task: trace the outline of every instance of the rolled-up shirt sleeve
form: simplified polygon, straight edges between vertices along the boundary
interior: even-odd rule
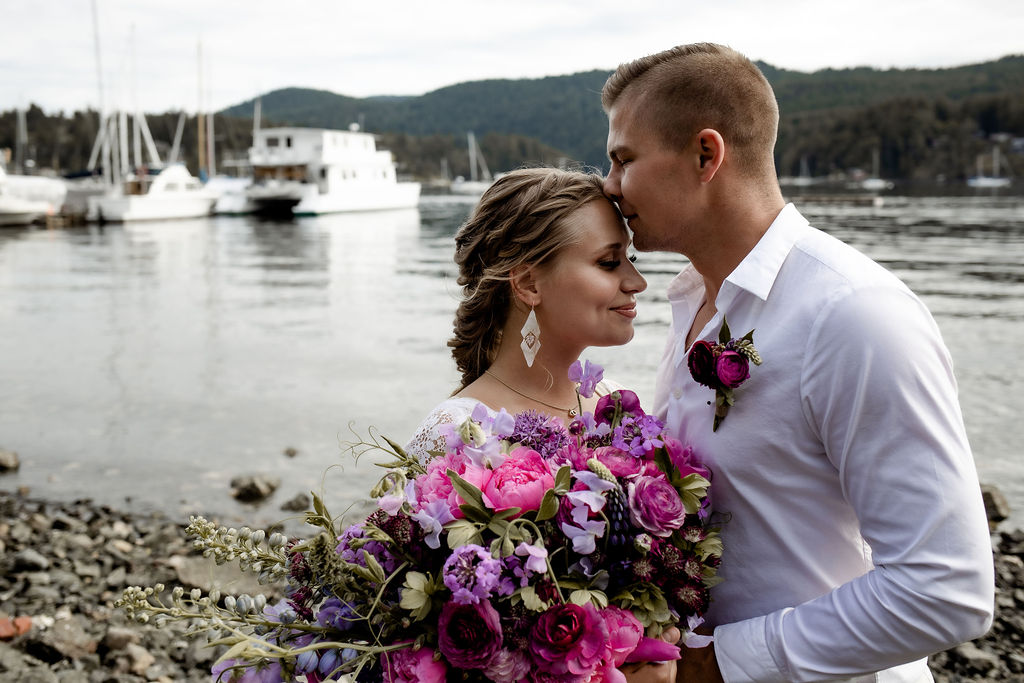
[[[922,303],[907,290],[887,286],[845,290],[835,296],[821,311],[808,336],[801,377],[801,400],[808,425],[819,434],[826,456],[837,471],[843,496],[856,512],[864,540],[870,547],[874,569],[815,599],[753,619],[717,626],[715,633],[720,666],[726,681],[812,681],[847,678],[893,667],[983,635],[992,623],[994,583],[991,543],[973,459],[963,425],[951,361],[936,324]]]

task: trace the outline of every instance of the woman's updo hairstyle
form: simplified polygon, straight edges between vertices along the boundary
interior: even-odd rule
[[[463,388],[482,375],[483,371],[493,362],[512,303],[510,275],[518,267],[542,265],[554,258],[563,248],[578,241],[579,236],[565,224],[565,218],[592,200],[609,201],[603,194],[601,176],[592,173],[545,168],[529,168],[512,171],[498,178],[483,195],[472,213],[456,234],[455,262],[459,268],[458,284],[462,286],[464,296],[456,312],[453,337],[448,343],[462,377]]]

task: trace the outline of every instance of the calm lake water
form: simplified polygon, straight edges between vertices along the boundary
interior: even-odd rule
[[[356,462],[343,446],[374,429],[403,443],[428,411],[451,392],[458,377],[445,346],[458,296],[452,259],[452,236],[473,205],[462,198],[425,196],[416,210],[324,216],[279,223],[237,216],[51,231],[39,228],[0,230],[0,448],[18,452],[21,471],[0,477],[0,489],[28,486],[32,495],[52,499],[84,498],[136,510],[161,510],[182,519],[190,512],[214,513],[224,523],[264,525],[288,518],[279,505],[300,492],[321,491],[335,513],[364,497],[381,472],[368,456]],[[1024,365],[1017,356],[1024,333],[1024,198],[1016,197],[893,198],[880,207],[805,203],[798,205],[814,224],[859,248],[903,278],[930,306],[953,354],[967,426],[981,480],[999,485],[1014,507],[1013,524],[1024,527],[1024,470],[1018,449],[1024,440]],[[650,402],[654,373],[669,321],[664,287],[685,262],[679,256],[641,254],[637,264],[650,283],[640,300],[636,339],[626,348],[595,350],[587,355]],[[258,507],[237,504],[229,495],[229,480],[246,472],[277,475],[283,483],[271,499]]]

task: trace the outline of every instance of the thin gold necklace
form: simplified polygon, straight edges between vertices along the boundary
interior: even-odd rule
[[[483,371],[508,389],[522,397],[544,406],[567,414],[571,419],[578,415],[577,409],[573,407],[567,408],[554,405],[540,400],[532,396],[526,394],[516,389],[508,384],[488,369]]]

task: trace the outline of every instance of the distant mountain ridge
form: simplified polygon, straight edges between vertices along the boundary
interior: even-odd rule
[[[380,133],[398,133],[416,136],[443,135],[463,136],[470,129],[480,136],[491,133],[525,136],[561,151],[574,160],[597,166],[605,164],[606,119],[600,105],[600,90],[611,71],[594,70],[569,75],[517,80],[499,79],[461,83],[416,96],[350,97],[326,91],[294,88],[276,90],[261,96],[264,119],[304,126],[347,128],[350,123],[363,121],[367,130]],[[757,62],[775,90],[783,117],[780,143],[786,136],[786,123],[831,111],[836,116],[894,101],[916,98],[953,103],[993,96],[1021,97],[1024,92],[1024,55],[1014,55],[991,62],[941,69],[826,69],[809,73],[780,69],[763,62]],[[252,116],[253,99],[223,110],[222,115],[241,117]]]

